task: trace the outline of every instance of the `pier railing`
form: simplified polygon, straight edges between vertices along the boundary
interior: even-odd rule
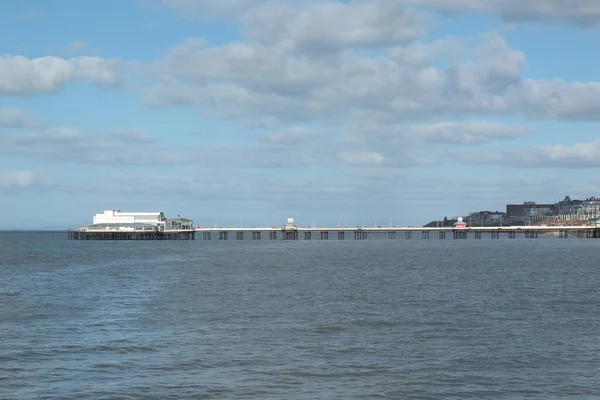
[[[323,231],[332,232],[343,231],[347,232],[358,231],[381,232],[401,232],[410,231],[414,232],[429,231],[479,231],[484,232],[499,231],[503,232],[514,231],[533,231],[544,232],[562,230],[587,230],[600,229],[600,226],[584,225],[554,225],[552,226],[519,226],[483,227],[479,226],[459,228],[455,227],[361,227],[298,227],[294,229],[290,229],[274,227],[200,227],[195,229],[196,232],[217,232],[221,231],[234,232],[240,232],[262,231],[260,232],[295,230],[301,232],[316,232]]]
[[[524,226],[476,227],[362,227],[298,227],[292,228],[286,227],[282,228],[272,227],[237,227],[220,228],[212,227],[196,228],[196,232],[202,232],[204,240],[211,240],[213,232],[221,240],[228,240],[230,233],[234,233],[237,240],[243,240],[246,233],[251,234],[253,240],[261,240],[263,233],[268,233],[271,240],[281,238],[285,240],[298,240],[303,235],[305,240],[311,240],[315,233],[320,234],[320,239],[329,239],[332,232],[338,240],[344,240],[347,233],[353,234],[354,239],[361,240],[367,239],[370,233],[387,234],[389,239],[395,239],[398,232],[404,234],[405,239],[412,239],[413,234],[421,233],[422,239],[429,239],[436,236],[440,239],[444,239],[448,236],[457,239],[466,239],[470,236],[480,240],[485,234],[496,240],[502,235],[512,239],[521,236],[528,238],[536,238],[540,235],[551,235],[566,238],[572,236],[580,238],[600,238],[600,226],[590,225],[568,225],[560,226],[554,225],[552,226]]]

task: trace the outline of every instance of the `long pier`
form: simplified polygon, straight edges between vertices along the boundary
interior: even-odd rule
[[[335,239],[342,240],[353,238],[355,240],[367,240],[370,234],[387,234],[388,239],[395,239],[399,236],[408,239],[418,238],[425,239],[431,239],[435,238],[442,239],[450,238],[457,239],[466,239],[470,237],[481,240],[485,235],[492,239],[498,239],[503,236],[513,239],[520,237],[531,239],[537,238],[541,235],[551,233],[560,238],[576,237],[581,238],[600,238],[600,227],[588,225],[567,225],[565,226],[513,226],[491,227],[466,227],[462,228],[450,227],[358,227],[354,228],[346,227],[289,227],[279,228],[275,227],[267,228],[249,227],[243,228],[239,227],[219,228],[212,227],[196,228],[196,232],[202,233],[203,240],[212,240],[213,235],[220,240],[226,240],[230,239],[242,240],[246,238],[254,240],[263,240],[263,235],[270,240],[298,240],[302,238],[306,240],[318,239],[323,240]]]

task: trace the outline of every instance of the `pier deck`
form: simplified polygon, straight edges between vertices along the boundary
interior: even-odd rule
[[[545,234],[552,234],[560,238],[574,237],[581,238],[600,238],[600,227],[588,225],[566,225],[564,226],[512,226],[490,227],[467,227],[463,228],[449,227],[307,227],[288,228],[268,227],[248,227],[244,228],[238,227],[220,228],[212,227],[196,228],[196,232],[202,232],[204,240],[211,240],[213,232],[221,240],[227,240],[232,232],[237,240],[243,240],[245,232],[255,240],[261,240],[264,233],[268,233],[270,241],[280,238],[287,240],[298,240],[302,235],[305,240],[312,240],[314,234],[320,234],[320,239],[330,239],[330,233],[339,240],[344,240],[347,232],[357,240],[363,240],[368,238],[369,233],[387,233],[388,239],[395,239],[397,233],[404,233],[404,239],[412,239],[414,234],[421,233],[421,239],[429,239],[437,236],[440,240],[449,237],[457,239],[466,239],[470,237],[481,239],[483,234],[497,240],[501,235],[513,239],[519,236],[527,238],[535,238]]]

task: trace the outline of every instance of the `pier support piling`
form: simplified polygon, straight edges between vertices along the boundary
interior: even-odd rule
[[[365,231],[354,231],[354,239],[357,240],[363,240],[367,239],[367,232]]]
[[[459,230],[454,230],[453,233],[453,238],[456,239],[467,239],[467,231]]]
[[[311,228],[295,228],[286,227],[282,229],[265,228],[263,229],[255,227],[246,230],[235,228],[208,228],[193,230],[144,231],[140,230],[120,231],[94,231],[83,229],[68,230],[68,240],[194,240],[196,232],[202,232],[202,240],[211,240],[213,232],[219,240],[228,240],[228,233],[235,233],[236,240],[244,240],[244,232],[248,232],[247,239],[262,240],[262,232],[269,232],[269,239],[298,240],[301,232],[304,240],[312,240],[313,231],[322,240],[329,240],[329,233],[337,234],[337,240],[345,240],[346,232],[354,236],[354,240],[367,240],[369,232],[374,233],[376,237],[387,234],[389,240],[396,239],[397,233],[404,234],[405,240],[412,240],[413,233],[420,234],[423,241],[435,236],[445,240],[448,232],[452,232],[453,239],[467,239],[472,237],[478,240],[489,233],[492,239],[498,239],[506,232],[507,238],[513,240],[517,238],[534,239],[549,232],[562,239],[572,236],[579,238],[600,238],[600,227],[587,225],[573,226],[540,227],[531,225],[529,226],[485,227],[466,228],[462,227],[442,228],[435,229],[407,227],[403,228],[367,227],[345,228],[337,227],[317,229]]]
[[[298,240],[298,231],[284,231],[284,240]]]

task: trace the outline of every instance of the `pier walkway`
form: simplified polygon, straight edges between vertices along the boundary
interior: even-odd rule
[[[222,228],[207,227],[201,228],[196,228],[196,232],[201,232],[204,240],[211,240],[213,235],[221,240],[229,240],[230,234],[238,240],[243,240],[246,234],[254,240],[261,240],[264,234],[271,240],[281,239],[286,240],[298,240],[301,236],[305,240],[313,240],[313,234],[322,240],[333,238],[340,240],[345,240],[347,235],[357,240],[366,240],[371,233],[387,234],[388,239],[396,239],[397,235],[409,239],[420,237],[424,239],[436,238],[443,239],[449,238],[460,239],[466,239],[470,237],[481,239],[484,235],[494,239],[499,239],[501,235],[513,239],[519,236],[527,238],[537,238],[541,235],[549,235],[561,238],[573,237],[582,238],[600,238],[600,227],[588,225],[567,225],[563,226],[513,226],[491,227],[360,227],[353,228],[347,227],[292,227],[288,226],[281,228],[274,227],[268,228],[251,227],[243,228],[238,227]]]

